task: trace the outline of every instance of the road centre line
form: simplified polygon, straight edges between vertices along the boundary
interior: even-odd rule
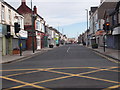
[[[70,46],[67,50],[67,54],[69,52],[70,48]]]
[[[47,70],[45,71],[52,72],[62,74],[66,74],[70,76],[68,76],[60,77],[52,79],[50,79],[38,82],[32,83],[33,84],[38,84],[52,81],[57,80],[63,79],[76,76],[81,77],[92,79],[97,80],[109,82],[116,83],[120,83],[118,82],[109,80],[97,78],[86,76],[82,76],[80,75],[87,74],[89,72],[78,74],[74,74],[61,72],[51,70]],[[19,86],[9,88],[11,89],[16,88],[20,88],[28,85],[21,85]],[[107,70],[109,69],[100,69],[99,71]],[[116,68],[114,67],[110,67],[112,68],[108,68],[111,69]],[[98,70],[93,70],[97,72]],[[94,71],[89,71],[92,72]]]
[[[2,76],[0,76],[0,78],[1,78],[15,82],[27,85],[28,86],[30,86],[43,89],[49,90],[51,90],[44,87],[40,86],[29,83],[18,80],[6,77]],[[7,88],[6,90],[8,90]]]

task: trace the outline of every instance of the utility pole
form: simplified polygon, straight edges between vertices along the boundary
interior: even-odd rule
[[[87,39],[86,44],[88,47],[88,9],[85,9],[87,13],[86,16],[87,16],[86,20],[87,18],[87,33],[86,31],[87,35]]]
[[[31,1],[31,9],[32,13],[31,16],[32,20],[31,18],[32,22],[32,26],[31,24],[32,28],[32,47],[33,53],[35,53],[34,42],[34,33],[35,35],[34,30],[34,24],[33,13],[32,4],[32,0]]]

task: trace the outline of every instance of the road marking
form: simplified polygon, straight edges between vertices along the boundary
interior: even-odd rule
[[[70,48],[70,46],[67,50],[67,54],[69,52]]]
[[[109,71],[116,72],[120,72],[119,70],[106,70]]]
[[[80,75],[79,77],[82,77],[90,79],[98,80],[107,82],[114,83],[118,83],[116,84],[120,83],[120,82],[118,82],[110,80],[98,78],[94,77],[84,76]]]
[[[115,63],[120,64],[120,62],[108,57],[99,53],[94,51],[94,52],[100,56],[105,58],[106,59]]]
[[[114,88],[119,88],[120,86],[120,85],[114,85],[116,86],[112,86],[101,90],[110,90]]]
[[[87,78],[97,80],[109,82],[116,83],[120,83],[118,82],[109,80],[97,78],[93,77],[85,76],[82,75],[92,73],[105,70],[108,70],[113,69],[118,67],[109,67],[111,68],[101,69],[95,70],[87,72],[76,74],[69,73],[54,71],[50,69],[54,69],[53,68],[43,69],[42,70],[49,72],[57,73],[61,74],[70,75],[68,76],[60,77],[46,80],[38,82],[31,83],[32,85],[37,84],[48,82],[58,80],[67,78],[76,76],[79,77]],[[22,85],[9,88],[11,89],[16,88],[20,88],[25,86],[29,86],[25,84],[26,85]],[[90,67],[88,68],[92,68],[94,67]],[[87,68],[89,67],[84,67]],[[75,68],[75,67],[74,66],[74,68]]]
[[[65,76],[63,77],[57,77],[59,78],[50,79],[38,82],[32,83],[33,84],[38,84],[48,82],[52,81],[59,80],[71,77],[73,76]],[[24,87],[28,85],[21,85],[19,86],[12,87],[9,89],[11,89],[19,88]]]
[[[33,73],[38,72],[40,72],[40,70],[36,71],[33,71],[29,72],[19,73],[15,74],[7,75],[4,77],[9,77],[16,76],[20,75]]]
[[[99,69],[101,67],[57,67],[55,68],[39,68],[27,69],[14,69],[4,70],[0,70],[1,71],[27,71],[34,70],[38,70],[51,69],[71,69],[84,68],[89,68],[93,69],[91,68],[95,69]],[[116,68],[117,68],[117,67],[116,66]]]
[[[38,68],[34,68],[32,69],[12,69],[4,70],[0,70],[1,71],[24,71],[37,70],[42,70]]]
[[[27,85],[28,86],[30,86],[38,88],[50,90],[51,89],[48,89],[44,87],[32,84],[18,80],[6,77],[2,76],[0,76],[0,78],[1,78],[15,82]]]
[[[103,69],[100,69],[100,68],[96,68],[96,67],[63,67],[63,68],[48,68],[48,69],[29,69],[29,70],[37,70],[37,71],[30,71],[31,72],[17,73],[17,74],[6,75],[5,77],[17,76],[17,75],[30,74],[30,73],[39,72],[39,71],[47,71],[47,70],[51,70],[51,69],[79,69],[79,68],[90,68],[90,69],[97,69],[98,72],[99,70],[103,70]],[[109,70],[109,71],[115,71],[115,72],[119,72],[117,70]],[[96,72],[96,71],[87,72],[88,73]],[[111,67],[113,69],[113,68],[117,68],[117,67]],[[19,71],[20,70],[21,71],[21,69],[19,69],[17,71]],[[104,69],[104,70],[107,70],[108,71],[108,69]],[[14,70],[11,70],[11,71],[14,71]],[[24,69],[25,71],[26,69]],[[15,71],[16,71],[16,68]],[[23,70],[23,69],[22,70]]]

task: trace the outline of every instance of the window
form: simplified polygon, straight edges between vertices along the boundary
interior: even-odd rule
[[[120,5],[119,7],[118,18],[118,23],[120,23]]]
[[[36,29],[39,30],[40,30],[40,22],[38,21],[36,21]]]
[[[8,10],[8,19],[10,23],[11,21],[11,10]]]
[[[1,15],[2,20],[5,20],[5,8],[2,4]]]

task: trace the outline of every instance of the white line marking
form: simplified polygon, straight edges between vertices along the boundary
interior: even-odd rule
[[[67,54],[69,52],[70,48],[70,46],[67,51]]]

